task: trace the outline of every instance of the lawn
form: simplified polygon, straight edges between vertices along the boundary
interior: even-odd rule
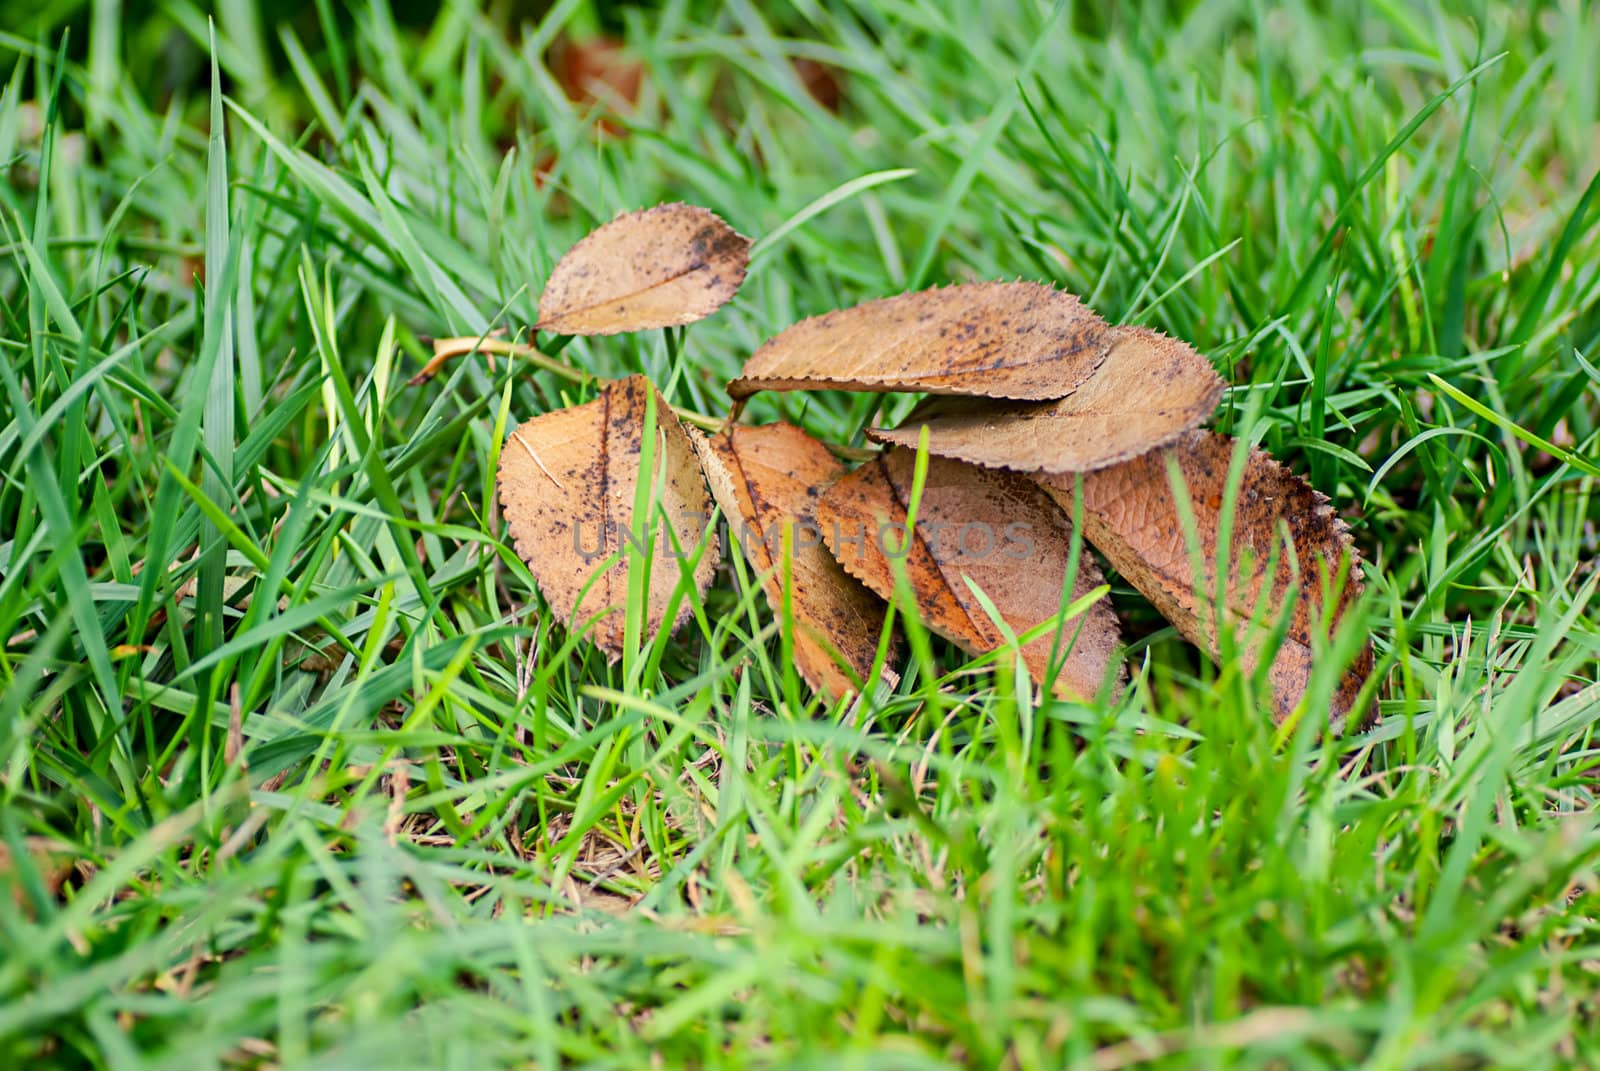
[[[1594,809],[1600,708],[1596,477],[1600,475],[1600,12],[1584,4],[1084,4],[667,0],[659,5],[316,3],[277,23],[274,5],[0,2],[0,1065],[37,1068],[1294,1067],[1592,1066],[1600,1057],[1600,828]],[[1114,573],[1131,683],[1117,698],[1068,703],[913,627],[899,685],[847,706],[811,696],[743,558],[728,554],[689,624],[611,662],[547,608],[505,534],[493,467],[510,425],[597,396],[593,378],[647,373],[670,403],[714,421],[730,409],[724,387],[761,342],[809,314],[937,284],[1017,277],[1057,284],[1117,323],[1145,324],[1194,343],[1230,385],[1212,426],[1265,447],[1330,498],[1360,547],[1381,721],[1326,734],[1326,693],[1280,730],[1261,674],[1207,662]],[[757,241],[747,282],[726,309],[686,329],[538,342],[548,359],[458,358],[428,384],[407,386],[439,337],[526,334],[551,267],[579,237],[620,212],[677,200],[705,206]],[[848,448],[913,398],[818,392],[756,395],[746,420],[787,419]]]

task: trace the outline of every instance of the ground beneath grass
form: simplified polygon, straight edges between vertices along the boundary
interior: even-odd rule
[[[1600,1052],[1600,829],[1594,813],[1600,612],[1595,603],[1600,220],[1600,14],[1582,5],[1352,6],[1143,5],[671,2],[647,8],[308,7],[285,22],[246,2],[203,8],[105,1],[6,18],[0,43],[0,720],[0,1062],[13,1067],[1296,1067],[1588,1066]],[[1116,322],[1147,324],[1195,343],[1231,384],[1215,426],[1268,448],[1333,499],[1362,549],[1383,720],[1348,737],[1317,736],[1327,703],[1313,695],[1298,731],[1275,731],[1264,681],[1201,661],[1127,585],[1113,577],[1134,679],[1121,698],[1089,705],[1038,699],[995,660],[978,666],[938,641],[913,643],[901,684],[852,710],[810,699],[743,561],[729,560],[688,626],[613,665],[551,618],[504,537],[490,466],[509,423],[594,396],[580,375],[649,374],[672,403],[714,417],[727,411],[723,386],[760,341],[807,314],[940,282],[1019,277],[1055,282]],[[732,306],[686,331],[546,344],[554,362],[460,359],[429,385],[407,388],[433,337],[524,331],[552,263],[579,236],[619,211],[679,199],[707,206],[758,240],[750,277]],[[760,395],[750,410],[846,445],[913,399]],[[579,46],[603,33],[625,42],[623,59]]]

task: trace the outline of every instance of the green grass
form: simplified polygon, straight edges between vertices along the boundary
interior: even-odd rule
[[[1600,832],[1593,813],[1600,608],[1594,600],[1600,268],[1598,14],[1584,5],[1367,5],[1114,5],[678,2],[605,14],[649,70],[626,136],[601,137],[539,62],[556,35],[604,21],[580,2],[516,26],[458,4],[426,18],[320,3],[281,27],[245,1],[199,6],[97,3],[7,10],[0,121],[0,844],[0,1063],[34,1067],[1077,1066],[1378,1067],[1579,1066],[1600,1059]],[[1384,679],[1379,726],[1341,740],[1274,732],[1263,682],[1205,664],[1116,580],[1135,683],[1108,706],[1038,701],[995,661],[979,667],[916,630],[900,688],[852,712],[809,700],[743,561],[730,561],[688,627],[613,666],[550,619],[503,536],[492,470],[508,422],[591,397],[593,389],[525,364],[462,359],[428,386],[406,388],[432,337],[525,327],[553,260],[599,220],[669,198],[705,204],[760,241],[750,279],[730,308],[682,333],[571,341],[558,359],[601,376],[648,372],[672,403],[720,415],[724,383],[761,340],[804,315],[925,284],[1017,276],[1055,281],[1113,320],[1144,323],[1193,341],[1233,385],[1216,424],[1262,443],[1335,500],[1366,557],[1366,621]],[[881,398],[758,396],[750,412],[857,445]],[[788,60],[830,64],[844,91],[838,115],[809,98]]]

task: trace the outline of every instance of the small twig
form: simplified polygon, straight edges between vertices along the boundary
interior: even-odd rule
[[[389,783],[390,800],[383,825],[383,832],[390,846],[398,844],[398,837],[405,819],[405,806],[409,788],[409,764],[398,760],[390,764]]]
[[[859,462],[870,460],[878,456],[881,451],[866,447],[855,447],[847,445],[824,441],[824,445],[837,457],[843,460]]]
[[[519,433],[513,430],[512,437],[521,444],[541,471],[556,485],[558,489],[565,490],[564,486],[547,468],[529,443],[521,437]]]
[[[744,411],[748,398],[741,398],[734,401],[728,414],[720,421],[698,416],[692,422],[720,434],[725,434],[737,424]],[[823,445],[842,460],[859,462],[869,460],[877,456],[879,451],[874,449],[824,441]]]
[[[545,355],[532,345],[474,336],[462,336],[432,340],[434,355],[408,383],[412,386],[419,386],[435,376],[451,358],[475,353],[496,354],[525,358],[538,367],[573,381],[582,383],[594,379],[592,375]]]
[[[684,422],[713,433],[718,433],[724,428],[726,423],[723,419],[704,415],[686,408],[674,406],[673,411]]]

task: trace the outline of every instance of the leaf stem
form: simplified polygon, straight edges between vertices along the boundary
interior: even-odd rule
[[[537,367],[577,383],[586,383],[600,378],[545,354],[532,345],[478,336],[459,336],[432,340],[433,356],[409,382],[409,386],[418,386],[433,378],[451,358],[477,353],[498,354],[526,359]],[[672,406],[674,413],[684,422],[713,433],[718,433],[737,421],[745,403],[740,399],[725,417],[708,416],[684,407]],[[830,442],[824,442],[830,451],[843,460],[864,461],[877,455],[877,450]]]
[[[522,357],[539,367],[575,382],[587,382],[597,377],[545,355],[532,345],[476,336],[461,336],[432,340],[434,355],[408,383],[412,386],[418,386],[433,378],[450,359],[478,352]]]

